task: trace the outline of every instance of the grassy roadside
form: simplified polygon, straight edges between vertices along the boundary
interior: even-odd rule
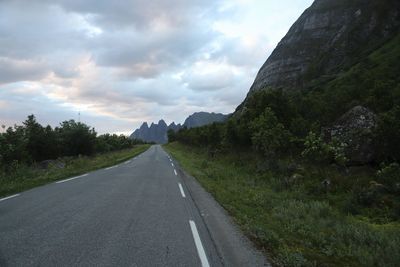
[[[256,163],[250,155],[243,155],[240,163],[231,155],[219,155],[214,158],[210,159],[206,150],[185,146],[177,143],[171,143],[163,147],[180,162],[181,166],[198,180],[232,216],[249,237],[268,254],[269,258],[275,266],[397,266],[400,261],[400,224],[395,221],[378,222],[364,215],[352,215],[339,208],[339,203],[346,199],[346,193],[342,192],[314,197],[310,197],[309,192],[302,186],[294,187],[289,190],[280,186],[282,178],[275,173],[264,171],[260,173],[256,171]]]
[[[147,150],[151,145],[138,145],[133,148],[125,150],[106,153],[97,155],[92,157],[70,158],[63,160],[65,163],[65,168],[61,169],[55,167],[51,167],[45,170],[41,170],[36,168],[24,166],[16,166],[14,172],[8,175],[0,173],[0,197],[9,195],[20,192],[55,181],[83,174],[92,171],[117,164],[127,160]]]

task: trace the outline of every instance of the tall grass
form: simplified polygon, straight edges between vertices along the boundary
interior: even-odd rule
[[[233,217],[247,235],[261,248],[265,251],[275,266],[399,266],[400,258],[400,225],[398,221],[392,221],[388,223],[371,223],[375,221],[363,215],[352,216],[341,207],[343,199],[350,198],[345,190],[338,190],[327,195],[310,196],[310,185],[313,181],[301,181],[297,187],[288,189],[281,185],[284,178],[278,173],[268,171],[258,172],[255,160],[250,156],[242,156],[239,162],[231,155],[219,155],[213,159],[209,159],[205,150],[187,147],[177,143],[172,143],[164,147],[180,162],[183,168],[196,177],[199,181]],[[312,177],[316,174],[308,175],[306,170],[304,175]]]
[[[74,157],[59,159],[65,164],[65,168],[59,168],[56,166],[49,166],[49,168],[44,170],[36,167],[16,164],[13,165],[8,172],[0,172],[0,197],[12,194],[55,181],[78,175],[98,169],[114,165],[129,159],[143,152],[148,149],[150,145],[136,145],[133,149],[129,149],[118,151],[101,154],[89,157]]]

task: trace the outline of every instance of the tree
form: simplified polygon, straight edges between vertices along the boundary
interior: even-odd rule
[[[95,151],[96,136],[97,134],[94,129],[87,125],[83,123],[79,122],[78,123],[73,120],[61,122],[60,128],[56,128],[60,136],[62,146],[63,154],[67,156],[86,155],[92,155]]]
[[[168,138],[168,142],[173,142],[177,141],[177,135],[175,131],[173,129],[169,129],[167,133]]]
[[[379,160],[384,161],[400,161],[400,107],[396,105],[393,109],[388,112],[381,114],[378,119],[378,125],[374,133],[375,137],[374,136],[375,149],[377,152]]]
[[[262,152],[266,156],[272,158],[276,156],[277,154],[281,154],[286,151],[289,147],[291,135],[285,128],[283,124],[279,122],[273,111],[267,107],[263,113],[256,119],[251,123],[252,136],[252,140],[253,146],[256,150]]]
[[[49,145],[46,139],[45,133],[45,129],[37,122],[35,117],[33,114],[28,116],[28,118],[23,122],[25,134],[27,141],[27,146],[26,148],[33,161],[40,161],[46,159],[48,155],[47,150]]]

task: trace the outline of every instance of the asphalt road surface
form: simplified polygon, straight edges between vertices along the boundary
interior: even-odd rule
[[[221,207],[198,184],[195,180],[182,172],[177,164],[161,147],[156,145],[137,157],[118,165],[36,188],[10,197],[0,199],[0,266],[235,266],[267,266],[266,260],[237,229]]]

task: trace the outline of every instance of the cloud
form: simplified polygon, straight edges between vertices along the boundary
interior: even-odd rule
[[[42,78],[47,75],[49,71],[47,66],[43,62],[39,62],[26,60],[20,60],[5,58],[0,58],[0,83],[9,83],[24,80],[37,80]]]
[[[58,122],[71,118],[76,118],[79,110],[84,119],[101,132],[128,132],[139,126],[142,121],[157,121],[162,118],[169,122],[181,122],[194,111],[232,112],[244,98],[258,70],[281,37],[312,0],[283,0],[278,2],[258,0],[156,0],[152,1],[142,0],[119,1],[97,0],[39,0],[35,1],[15,0],[2,0],[0,5],[0,105],[2,110],[0,120],[10,124],[22,121],[29,113],[35,113],[41,122],[55,126]]]

